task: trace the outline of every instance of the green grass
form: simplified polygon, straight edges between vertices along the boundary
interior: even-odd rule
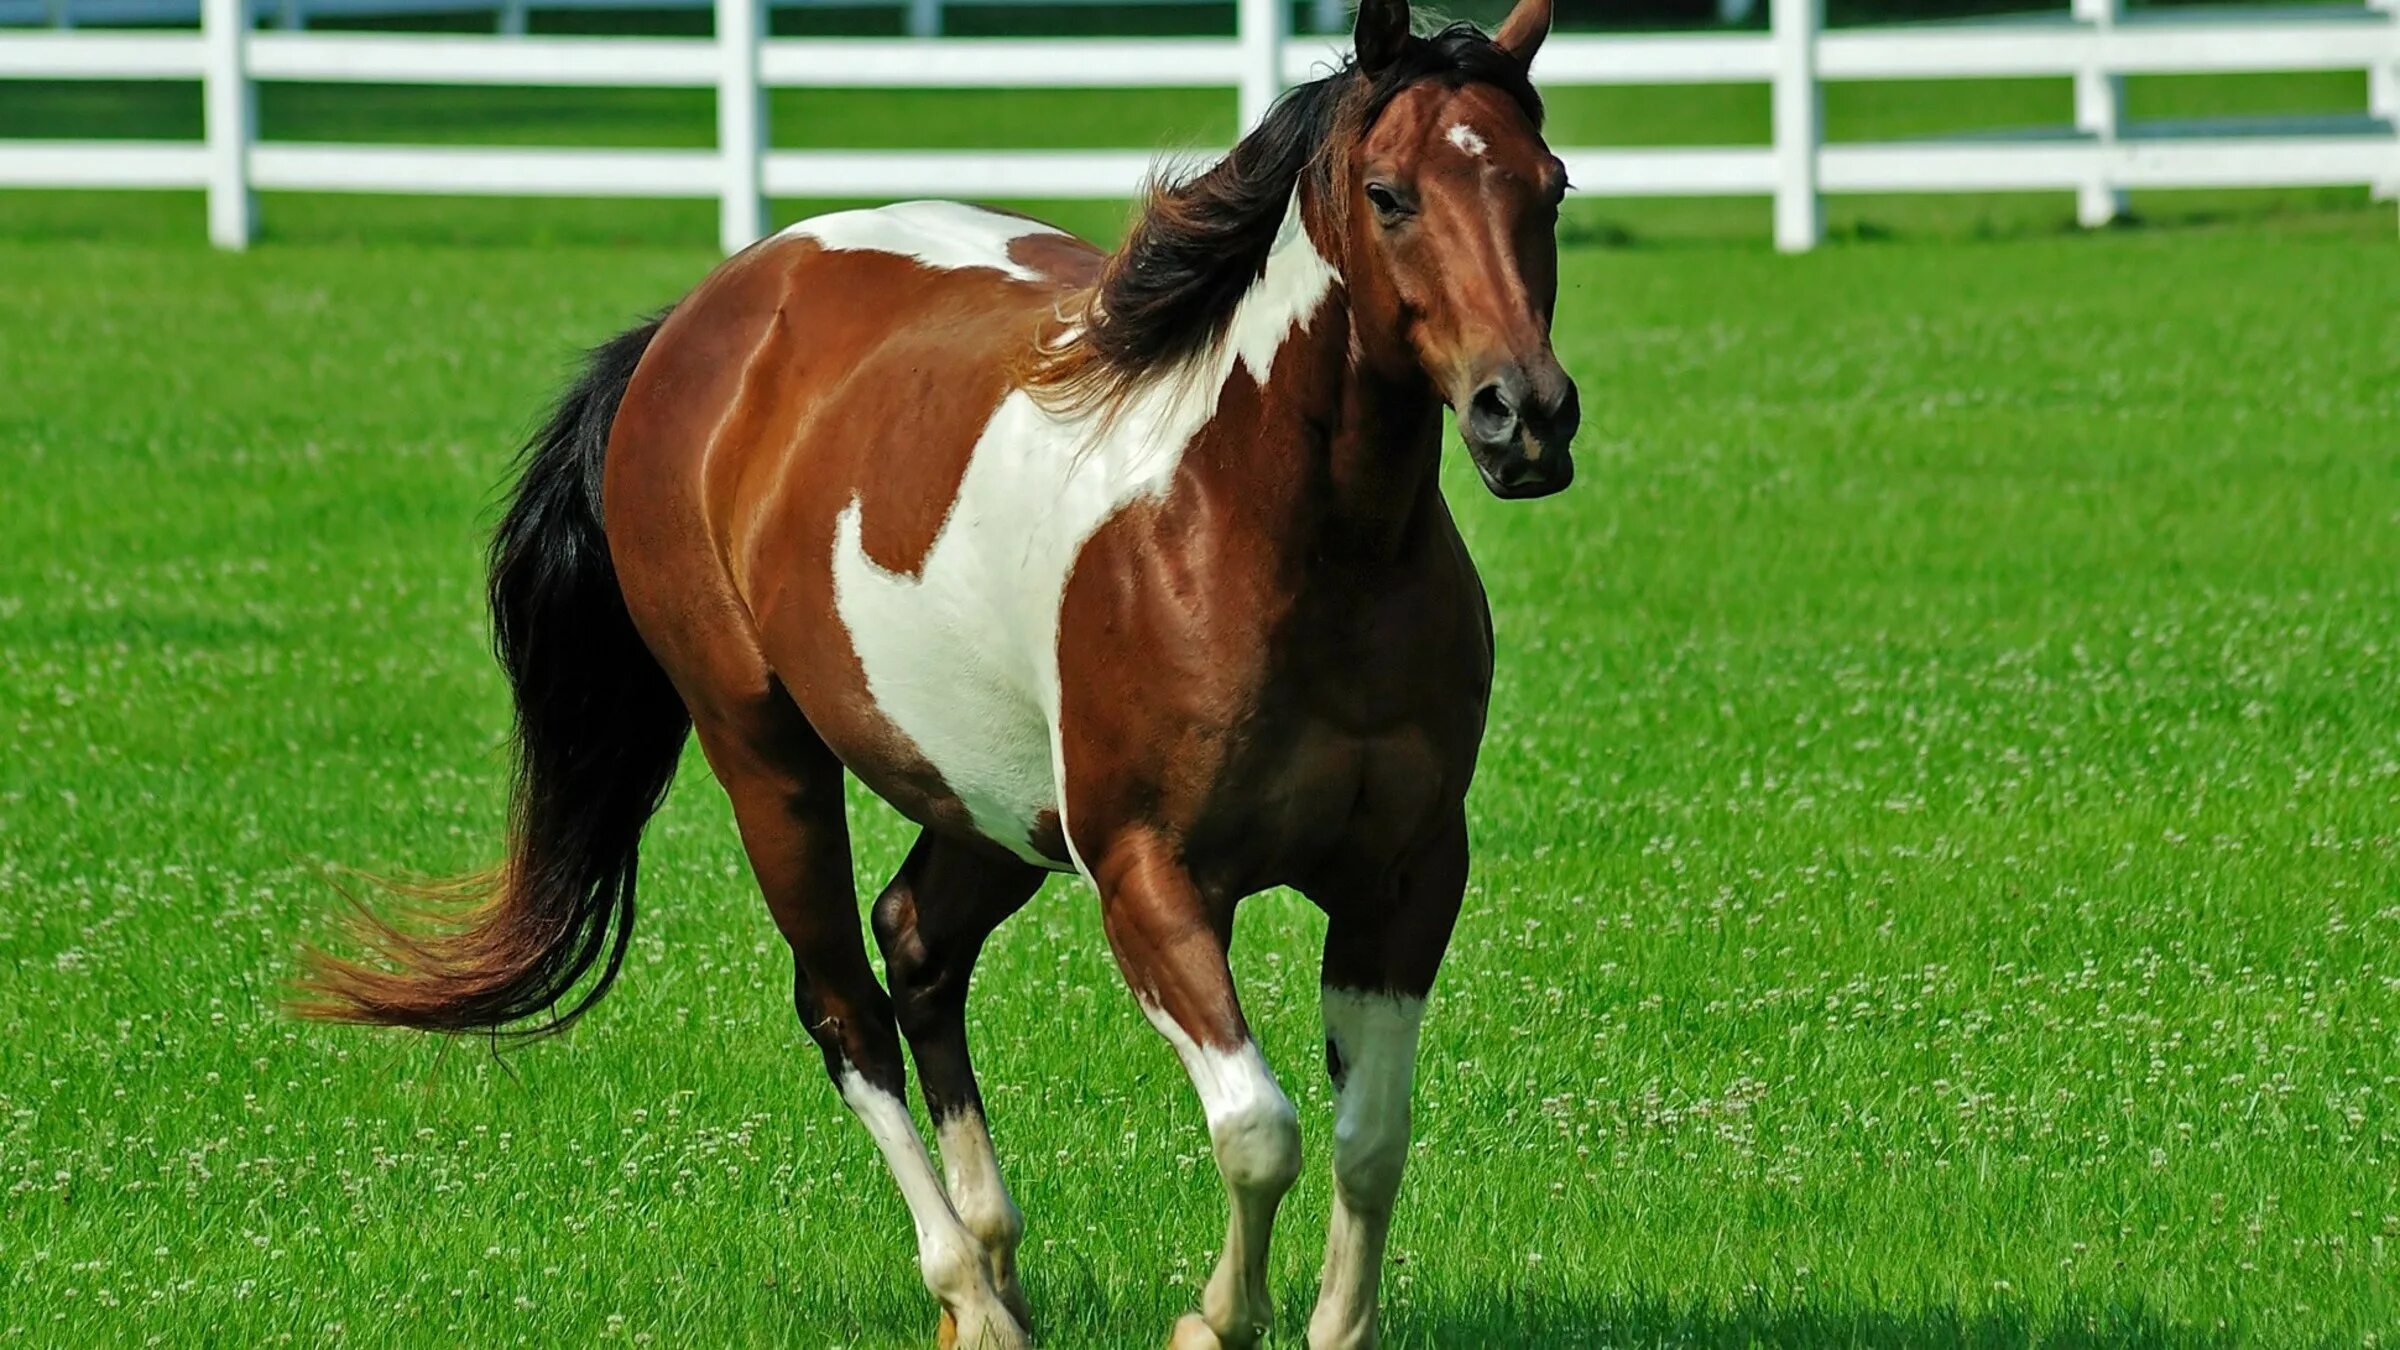
[[[1478,871],[1425,1038],[1417,1152],[1396,1228],[1387,1328],[1398,1345],[2364,1345],[2400,1326],[2400,298],[2390,215],[2306,195],[2233,208],[2223,223],[2065,235],[2062,202],[1853,205],[1897,236],[1782,260],[1747,226],[1726,246],[1688,216],[1601,248],[1629,216],[1587,202],[1563,261],[1561,355],[1584,389],[1583,478],[1553,503],[1497,504],[1453,462],[1450,493],[1493,590],[1502,674],[1474,810]],[[274,1006],[298,941],[327,931],[326,862],[431,874],[489,861],[502,805],[504,699],[480,631],[478,550],[510,449],[582,346],[684,289],[708,267],[706,207],[269,199],[267,244],[242,258],[206,252],[189,197],[0,197],[0,1308],[0,1341],[51,1344],[347,1339],[362,1344],[924,1345],[932,1333],[899,1202],[789,1014],[787,964],[696,755],[648,839],[642,925],[620,990],[568,1039],[515,1055],[292,1024]],[[1030,1224],[1026,1279],[1050,1345],[1152,1344],[1189,1300],[1219,1237],[1222,1202],[1189,1088],[1119,988],[1085,893],[1061,881],[994,941],[973,1014],[997,1138]],[[1310,1160],[1273,1258],[1284,1342],[1298,1343],[1328,1206],[1312,909],[1278,894],[1247,905],[1235,960],[1255,1022],[1304,1115]],[[878,886],[906,839],[888,811],[857,802],[860,887]]]

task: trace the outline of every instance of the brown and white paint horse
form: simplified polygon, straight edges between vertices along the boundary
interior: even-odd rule
[[[1445,402],[1492,492],[1532,498],[1566,486],[1578,404],[1550,345],[1562,165],[1545,148],[1527,68],[1550,23],[1550,0],[1523,0],[1497,33],[1410,34],[1405,0],[1366,0],[1350,66],[1290,93],[1219,165],[1156,193],[1112,256],[1031,219],[930,201],[810,219],[730,259],[667,315],[606,345],[538,437],[492,554],[496,644],[516,690],[519,761],[509,854],[478,911],[431,937],[374,929],[379,961],[318,960],[311,1012],[442,1031],[500,1031],[585,990],[532,1034],[554,1030],[589,1007],[618,969],[632,919],[637,843],[692,729],[731,800],[758,884],[795,957],[795,1002],[843,1097],[875,1138],[909,1207],[946,1342],[1008,1348],[1029,1336],[1015,1262],[1023,1222],[999,1174],[965,1040],[964,998],[980,947],[1056,871],[1090,879],[1126,982],[1199,1091],[1232,1210],[1221,1260],[1173,1346],[1251,1346],[1271,1318],[1264,1271],[1272,1216],[1301,1164],[1296,1115],[1249,1034],[1226,960],[1237,900],[1273,884],[1298,887],[1327,913],[1322,1019],[1338,1099],[1332,1220],[1311,1346],[1371,1345],[1385,1237],[1406,1156],[1420,1011],[1460,909],[1469,856],[1463,804],[1483,727],[1493,656],[1486,600],[1436,482]],[[860,933],[842,798],[845,768],[923,828],[871,915],[890,988],[878,985]],[[913,1050],[944,1166],[938,1177],[904,1100],[903,1037]]]

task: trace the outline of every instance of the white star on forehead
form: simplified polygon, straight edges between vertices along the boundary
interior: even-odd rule
[[[1480,156],[1487,148],[1487,143],[1475,130],[1463,121],[1452,125],[1444,135],[1447,141],[1469,156]]]

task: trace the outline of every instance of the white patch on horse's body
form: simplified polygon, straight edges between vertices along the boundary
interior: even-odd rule
[[[1013,260],[1008,247],[1019,238],[1065,233],[1040,222],[958,202],[929,200],[898,203],[877,208],[843,211],[803,220],[786,228],[780,236],[812,239],[828,251],[875,251],[913,258],[924,266],[942,269],[988,268],[1020,281],[1044,281],[1044,275]]]
[[[920,1270],[927,1287],[959,1319],[959,1345],[984,1344],[996,1347],[1023,1347],[1027,1341],[994,1291],[981,1244],[965,1228],[937,1178],[908,1108],[898,1098],[874,1086],[845,1062],[839,1080],[842,1096],[873,1137],[910,1211],[918,1241]]]
[[[1329,988],[1323,991],[1323,1026],[1342,1070],[1335,1128],[1334,1202],[1318,1302],[1308,1330],[1311,1350],[1373,1345],[1379,1280],[1391,1212],[1406,1162],[1410,1132],[1410,1094],[1424,1002],[1412,997]]]
[[[1484,138],[1463,121],[1452,125],[1445,134],[1446,141],[1469,156],[1481,156],[1488,147]]]
[[[1056,811],[1073,850],[1064,810],[1058,662],[1063,591],[1086,540],[1129,504],[1167,491],[1188,444],[1209,421],[1237,361],[1262,385],[1283,342],[1315,312],[1338,278],[1301,228],[1296,195],[1259,280],[1243,295],[1222,339],[1184,371],[1168,372],[1134,391],[1113,415],[1051,411],[1022,389],[1008,393],[981,431],[947,516],[916,577],[886,572],[862,551],[861,505],[855,500],[837,517],[832,566],[836,614],[847,629],[876,707],[938,772],[982,834],[1029,862],[1058,868],[1029,842],[1039,814]]]

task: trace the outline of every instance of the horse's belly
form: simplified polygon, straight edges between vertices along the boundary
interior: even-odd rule
[[[929,561],[924,574],[914,577],[882,571],[858,546],[858,505],[852,504],[837,523],[834,563],[836,605],[880,720],[906,738],[911,756],[940,780],[928,788],[951,799],[977,833],[1031,862],[1054,866],[1060,862],[1046,836],[1054,833],[1058,809],[1052,728],[1034,662],[1025,657],[1027,639],[974,580]]]

